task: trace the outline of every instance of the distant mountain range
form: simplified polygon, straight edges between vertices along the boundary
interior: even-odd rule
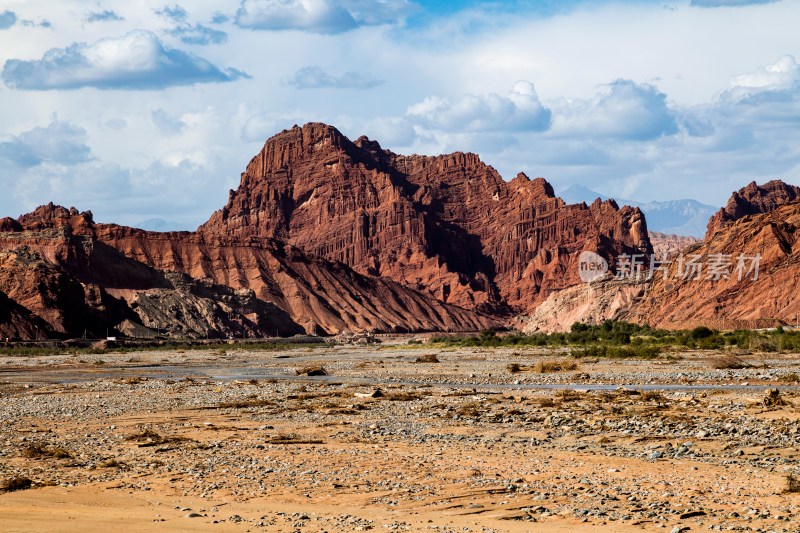
[[[705,235],[709,219],[719,208],[690,199],[644,202],[626,199],[614,198],[620,206],[627,205],[640,208],[645,214],[648,230],[662,233],[689,236],[701,238]],[[590,205],[597,197],[604,201],[611,198],[581,185],[573,185],[557,193],[568,203],[576,203],[585,202]]]
[[[179,222],[166,220],[159,218],[152,218],[150,219],[144,220],[135,225],[137,228],[149,231],[158,232],[185,231],[190,231],[193,229],[188,224]]]

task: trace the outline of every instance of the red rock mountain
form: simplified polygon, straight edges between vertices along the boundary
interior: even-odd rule
[[[88,331],[90,336],[100,336],[108,329],[144,336],[157,333],[193,337],[289,335],[302,332],[335,333],[345,329],[391,331],[423,331],[436,330],[473,331],[499,324],[498,319],[446,304],[392,281],[358,274],[343,264],[308,255],[299,250],[272,239],[235,239],[188,232],[155,233],[109,224],[95,224],[90,213],[80,213],[50,204],[22,217],[0,235],[0,297],[13,302],[17,311],[5,313],[3,335],[31,338],[38,325],[42,335],[78,336]]]
[[[672,266],[667,280],[657,275],[648,292],[639,305],[633,307],[627,315],[629,319],[669,328],[692,327],[701,324],[716,328],[725,329],[775,326],[779,324],[795,324],[800,316],[800,224],[800,200],[778,206],[766,213],[745,216],[729,222],[716,231],[701,245],[689,252],[702,258],[704,269],[699,279],[682,279],[677,270],[677,265]],[[714,260],[728,265],[726,276],[715,280],[709,267]],[[757,277],[752,269],[757,263],[758,269]]]
[[[668,329],[690,328],[700,325],[721,329],[768,327],[780,324],[797,324],[800,317],[800,201],[797,188],[779,181],[772,181],[760,186],[752,183],[733,194],[726,207],[711,218],[707,238],[703,241],[673,248],[666,277],[659,271],[651,280],[638,282],[610,279],[594,282],[589,286],[576,286],[552,295],[533,312],[517,321],[518,327],[529,332],[544,330],[567,330],[573,322],[580,321],[597,323],[605,319],[627,320]],[[696,275],[686,267],[686,260],[696,258],[701,270]],[[654,246],[664,248],[656,235]]]
[[[715,232],[734,221],[746,216],[772,212],[780,206],[800,199],[800,187],[788,184],[778,180],[772,180],[760,186],[754,181],[738,191],[733,193],[726,206],[712,216],[709,221],[706,238],[710,238]]]
[[[271,138],[247,166],[238,189],[231,192],[227,205],[198,230],[203,235],[282,240],[314,255],[347,264],[360,273],[385,277],[432,295],[440,301],[503,315],[535,307],[548,293],[578,283],[576,261],[579,251],[592,250],[610,258],[622,253],[651,253],[644,215],[636,208],[618,208],[614,201],[569,205],[554,196],[552,187],[542,178],[531,180],[522,173],[509,183],[475,154],[457,153],[437,157],[396,155],[363,136],[353,143],[334,128],[320,123],[289,129]]]
[[[687,252],[700,257],[705,268],[699,279],[681,279],[677,265],[672,265],[668,279],[656,276],[647,296],[629,314],[630,319],[649,322],[662,327],[686,327],[700,324],[723,329],[773,326],[780,323],[795,324],[800,314],[800,215],[800,188],[774,179],[760,186],[753,182],[733,193],[725,208],[711,217],[705,242]],[[714,260],[728,265],[726,275],[716,280],[709,269]],[[757,265],[758,275],[749,269]]]
[[[0,316],[5,332],[26,338],[45,324],[49,334],[76,335],[112,330],[139,336],[157,333],[194,337],[287,335],[302,331],[334,334],[343,330],[412,331],[432,330],[473,331],[500,325],[516,313],[534,308],[552,292],[578,284],[576,257],[583,250],[595,251],[610,259],[622,253],[651,253],[644,215],[637,209],[617,206],[613,201],[566,205],[543,178],[531,180],[521,173],[509,183],[474,154],[458,153],[436,157],[396,155],[364,137],[352,142],[331,126],[310,123],[275,135],[247,166],[238,189],[231,192],[227,205],[195,232],[158,233],[94,222],[90,213],[48,205],[18,219],[0,219],[0,251],[5,253],[0,271],[0,302],[10,306]]]

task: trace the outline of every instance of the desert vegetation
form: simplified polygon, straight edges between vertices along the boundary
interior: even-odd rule
[[[709,350],[737,349],[758,352],[785,352],[794,353],[800,351],[800,331],[792,331],[779,327],[772,330],[745,330],[719,331],[703,326],[699,326],[690,330],[672,330],[658,329],[622,321],[608,320],[596,325],[574,323],[568,332],[524,334],[518,332],[500,333],[490,330],[486,330],[477,335],[435,336],[430,339],[430,344],[465,347],[571,347],[575,357],[650,358],[656,357],[668,350],[679,351],[686,349]]]

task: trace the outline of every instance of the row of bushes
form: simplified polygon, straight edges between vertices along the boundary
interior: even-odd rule
[[[719,349],[730,347],[754,351],[771,352],[787,351],[792,352],[800,351],[800,331],[785,331],[781,327],[769,332],[746,330],[721,332],[702,326],[689,330],[674,331],[657,329],[626,322],[608,320],[598,325],[591,325],[579,323],[573,324],[569,332],[547,334],[541,333],[529,334],[513,333],[501,336],[490,330],[486,330],[479,335],[467,336],[432,337],[430,343],[471,347],[532,346],[585,346],[586,355],[621,357],[653,357],[667,346],[697,349]]]

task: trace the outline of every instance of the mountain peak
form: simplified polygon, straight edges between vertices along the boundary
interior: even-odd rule
[[[43,205],[36,208],[33,212],[20,216],[18,220],[19,224],[26,229],[38,229],[46,227],[64,228],[68,227],[73,230],[90,229],[94,223],[92,211],[79,212],[75,207],[66,208],[51,202],[49,204]]]
[[[577,272],[566,264],[573,260],[568,250],[601,245],[603,254],[633,253],[650,248],[640,212],[615,209],[566,209],[548,181],[540,177],[531,179],[522,172],[509,183],[475,153],[457,152],[435,156],[401,155],[382,149],[377,141],[361,136],[353,143],[328,124],[310,123],[272,137],[245,170],[240,185],[223,208],[198,230],[203,234],[257,238],[277,238],[309,253],[346,264],[361,273],[380,276],[424,289],[442,301],[467,308],[506,309],[510,306],[525,308],[544,296],[544,287],[568,285],[576,280]]]
[[[771,212],[782,205],[800,200],[800,187],[786,183],[780,180],[770,180],[761,185],[754,181],[732,194],[725,207],[721,209],[708,221],[706,237],[710,236],[724,226],[745,216]]]

